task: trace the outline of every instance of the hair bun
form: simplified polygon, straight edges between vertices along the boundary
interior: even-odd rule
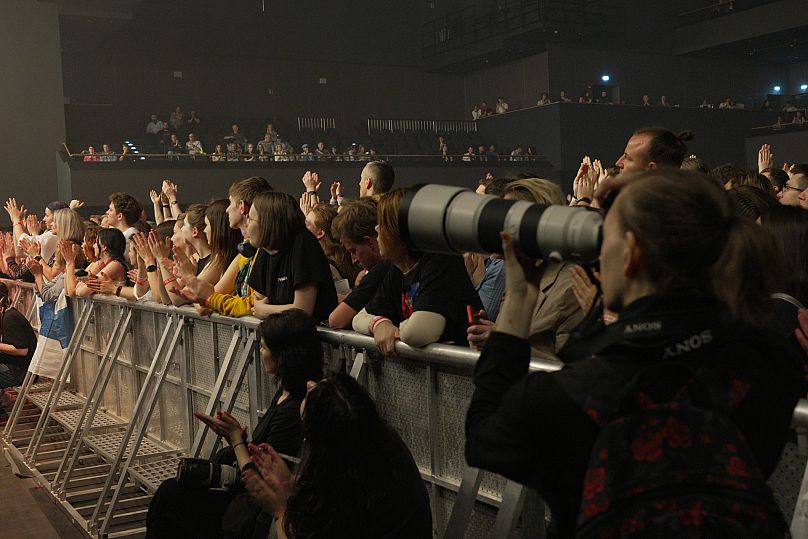
[[[690,141],[694,139],[694,135],[692,131],[689,131],[685,130],[687,131],[682,131],[677,134],[676,136],[677,140],[684,142],[685,141]]]

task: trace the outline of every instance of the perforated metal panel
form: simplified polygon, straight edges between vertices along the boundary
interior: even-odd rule
[[[79,409],[60,411],[51,414],[54,419],[71,431],[76,430],[81,413]],[[119,426],[125,425],[124,421],[98,410],[94,417],[91,426],[94,428],[100,427]],[[86,420],[81,424],[86,425]]]
[[[135,356],[137,365],[142,366],[149,366],[156,350],[156,346],[162,333],[155,334],[155,322],[153,313],[147,312],[138,312],[136,317],[133,321],[137,344],[135,348]],[[164,318],[162,315],[158,318]]]
[[[769,479],[768,483],[780,508],[788,523],[792,519],[802,479],[806,466],[806,456],[800,455],[796,443],[788,442],[785,447],[780,461],[777,467]]]
[[[169,457],[171,458],[162,459],[152,462],[137,464],[132,467],[132,472],[138,476],[149,488],[150,492],[154,492],[162,482],[168,479],[176,477],[177,470],[180,459],[179,457]]]
[[[122,444],[124,431],[92,435],[85,438],[86,442],[108,458],[113,458],[116,454]],[[163,453],[171,452],[153,442],[145,437],[140,444],[137,454],[139,456],[157,455]],[[130,457],[133,440],[129,439],[126,445],[125,456]]]
[[[193,329],[193,341],[191,347],[191,381],[193,385],[203,388],[209,389],[214,386],[216,378],[216,365],[217,363],[213,340],[213,323],[202,321],[195,321]]]
[[[465,466],[464,450],[465,438],[464,427],[465,415],[473,386],[468,378],[457,375],[444,373],[437,373],[437,399],[438,417],[437,442],[442,450],[443,460],[440,467],[442,471],[441,476],[452,481],[459,483]]]
[[[161,439],[174,447],[187,450],[190,446],[187,424],[186,408],[181,387],[166,382],[163,386],[160,396],[163,406],[163,410],[165,414],[165,430],[162,434]]]
[[[59,398],[55,407],[57,409],[69,409],[82,407],[85,401],[82,397],[66,391],[63,391]],[[27,398],[42,410],[48,401],[48,393],[41,393],[32,395]]]
[[[425,368],[421,365],[410,364],[387,359],[374,365],[368,378],[368,387],[375,399],[379,410],[382,415],[400,435],[412,453],[417,465],[426,470],[431,469],[430,458],[430,444],[427,399],[428,382]]]

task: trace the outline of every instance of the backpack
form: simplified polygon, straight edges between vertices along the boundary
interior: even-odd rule
[[[693,374],[688,367],[663,363],[642,371],[618,395],[618,408],[611,418],[595,419],[602,427],[591,452],[583,486],[576,538],[583,539],[652,538],[784,538],[787,526],[743,435],[729,416],[744,400],[751,386],[747,381],[730,376],[705,381],[702,373]]]

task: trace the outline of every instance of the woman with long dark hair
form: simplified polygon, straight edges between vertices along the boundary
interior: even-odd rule
[[[762,327],[766,319],[750,319],[756,296],[741,293],[733,307],[719,300],[716,283],[765,272],[768,260],[747,256],[748,265],[735,264],[725,253],[741,254],[764,231],[752,222],[735,215],[731,199],[718,184],[699,174],[663,169],[615,180],[624,184],[605,217],[600,262],[603,308],[619,313],[618,321],[606,327],[588,318],[559,353],[567,365],[559,371],[529,373],[530,349],[527,339],[532,305],[539,292],[535,279],[535,262],[518,253],[510,236],[503,233],[506,274],[506,296],[496,326],[475,368],[474,383],[476,387],[466,418],[466,457],[469,465],[491,470],[536,489],[549,504],[560,537],[620,536],[620,526],[625,523],[646,537],[781,537],[786,527],[763,480],[773,472],[788,436],[794,407],[802,391],[802,359],[789,350],[780,338]],[[638,483],[617,495],[618,477],[623,479],[637,473]],[[699,514],[689,532],[673,507],[688,514]],[[609,452],[605,433],[619,434]]]
[[[300,412],[301,405],[306,396],[307,384],[321,379],[323,374],[323,353],[315,325],[307,314],[299,310],[289,310],[269,316],[259,327],[261,359],[265,371],[274,377],[278,387],[266,412],[254,430],[251,439],[253,443],[269,443],[284,455],[295,456],[299,454],[304,435]],[[264,527],[265,520],[259,518],[260,508],[249,500],[242,488],[220,491],[188,487],[178,483],[176,479],[169,479],[161,485],[151,503],[147,520],[147,537],[231,537],[251,537]],[[215,460],[221,464],[237,466],[240,470],[250,461],[244,429],[232,415],[226,412],[218,412],[214,417],[195,412],[196,417],[229,443],[229,447],[221,451]]]
[[[115,228],[107,228],[98,230],[97,237],[97,243],[99,255],[99,259],[87,267],[87,272],[90,278],[102,273],[111,281],[125,284],[127,277],[127,264],[125,258],[126,240],[122,232]],[[65,288],[68,296],[88,297],[94,293],[93,289],[84,282],[78,280],[75,272],[76,268],[75,260],[81,249],[79,245],[74,244],[67,246],[60,242],[60,252],[67,262],[67,269],[65,273]]]
[[[416,539],[432,537],[430,506],[426,488],[411,454],[397,433],[381,418],[371,397],[357,381],[344,373],[314,384],[310,382],[310,390],[302,408],[305,443],[302,459],[294,478],[275,448],[270,446],[250,446],[257,469],[245,472],[244,479],[248,490],[263,508],[278,518],[279,537],[298,538],[387,538]]]

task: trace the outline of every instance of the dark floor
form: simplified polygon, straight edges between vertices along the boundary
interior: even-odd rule
[[[32,479],[21,479],[15,476],[9,463],[0,448],[0,523],[2,523],[2,537],[12,539],[77,539],[85,537],[53,501],[51,497]]]

